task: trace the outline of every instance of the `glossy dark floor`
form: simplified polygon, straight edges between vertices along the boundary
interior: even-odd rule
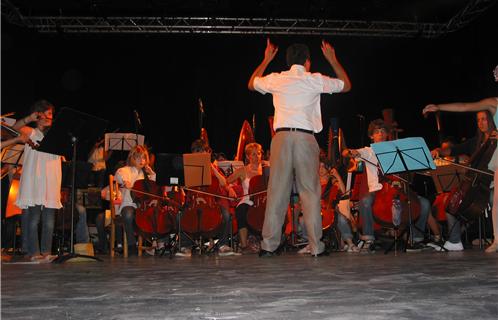
[[[194,256],[190,258],[147,257],[115,258],[102,257],[104,262],[67,262],[63,264],[2,264],[2,319],[498,319],[498,254],[486,254],[476,249],[455,253],[422,252],[418,253],[361,254],[334,252],[325,257],[313,258],[289,252],[277,257],[263,258],[253,255],[223,257],[213,256]]]

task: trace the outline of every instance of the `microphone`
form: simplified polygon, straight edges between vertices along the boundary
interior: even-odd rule
[[[356,114],[356,118],[357,117],[361,119],[365,119],[365,116],[361,114]]]
[[[139,127],[142,127],[142,125],[140,117],[138,112],[136,111],[138,110],[133,110],[135,117],[135,119]]]

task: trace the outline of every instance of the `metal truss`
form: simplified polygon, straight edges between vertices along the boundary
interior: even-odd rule
[[[446,33],[456,31],[469,23],[494,4],[497,0],[473,0],[452,18],[448,22],[442,23],[379,21],[341,20],[276,18],[194,17],[131,17],[55,16],[22,16],[16,8],[7,0],[2,0],[2,15],[10,22],[23,25],[42,33],[66,33],[70,34],[81,33],[146,33],[151,34],[158,33],[222,34],[307,35],[316,35],[320,36],[329,35],[385,37],[409,38],[413,37],[434,38]]]
[[[43,33],[53,33],[57,32],[68,33],[162,33],[231,34],[258,34],[297,35],[336,35],[359,36],[399,37],[436,37],[445,29],[446,24],[375,21],[333,20],[297,19],[234,18],[206,17],[108,17],[104,18],[94,17],[61,17],[47,16],[45,17],[23,17],[27,26]]]

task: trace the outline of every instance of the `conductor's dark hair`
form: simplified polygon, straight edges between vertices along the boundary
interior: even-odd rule
[[[308,46],[304,44],[299,43],[295,43],[288,47],[286,53],[286,57],[287,65],[290,67],[295,64],[304,65],[305,61],[310,58],[310,52]]]

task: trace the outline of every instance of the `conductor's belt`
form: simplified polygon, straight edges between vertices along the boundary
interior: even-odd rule
[[[274,131],[278,132],[281,131],[300,132],[306,133],[308,134],[312,134],[313,136],[314,132],[311,130],[309,130],[298,128],[280,127],[282,128],[278,128]]]

